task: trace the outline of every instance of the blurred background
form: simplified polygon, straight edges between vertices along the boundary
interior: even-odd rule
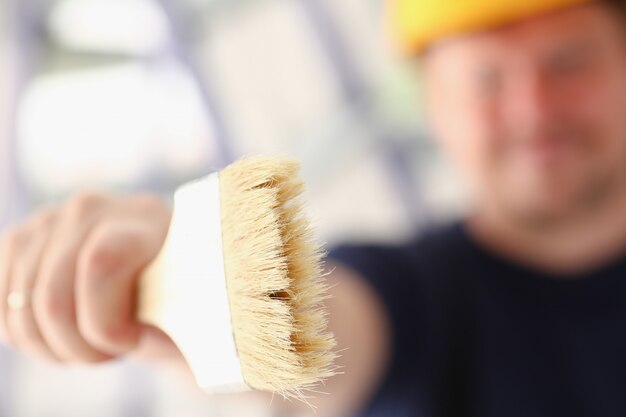
[[[178,184],[225,166],[242,155],[261,152],[283,153],[301,159],[310,213],[321,239],[332,245],[345,240],[399,240],[428,223],[447,219],[463,208],[463,199],[453,173],[435,152],[423,123],[418,68],[394,57],[383,34],[381,0],[0,0],[0,229],[18,220],[43,203],[58,200],[86,187],[130,192],[148,190],[169,197]],[[112,417],[203,416],[244,415],[226,403],[202,395],[172,376],[128,360],[89,368],[56,367],[29,359],[0,346],[0,417],[108,416]],[[258,415],[268,415],[267,407],[255,405]]]

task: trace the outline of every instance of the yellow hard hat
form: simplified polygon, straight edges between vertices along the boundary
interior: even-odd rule
[[[405,52],[419,52],[427,45],[437,39],[458,33],[469,32],[493,27],[536,15],[587,2],[591,0],[388,0],[388,16],[393,38],[398,39],[400,48]]]

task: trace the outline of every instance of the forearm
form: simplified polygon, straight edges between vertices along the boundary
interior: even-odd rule
[[[251,393],[226,396],[222,399],[228,403],[244,402],[254,404],[261,410],[271,408],[273,416],[306,417],[349,417],[355,415],[368,401],[377,388],[388,362],[390,334],[387,315],[373,290],[358,276],[348,269],[337,265],[329,279],[332,286],[331,297],[326,303],[329,313],[329,327],[336,337],[340,354],[336,364],[340,367],[340,373],[326,381],[324,385],[318,387],[305,401],[285,400],[281,396],[256,391]],[[182,357],[164,334],[156,330],[146,334],[134,355],[148,361],[176,369],[178,374],[193,385],[193,379]]]

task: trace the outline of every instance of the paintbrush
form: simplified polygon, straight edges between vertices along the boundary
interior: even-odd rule
[[[322,271],[323,253],[303,212],[299,198],[305,186],[298,177],[299,165],[295,160],[264,156],[242,159],[219,172],[180,187],[175,194],[173,216],[168,234],[161,252],[142,274],[139,287],[138,317],[141,321],[159,327],[171,337],[186,359],[199,386],[213,392],[253,389],[272,392],[288,397],[305,398],[305,393],[335,373],[335,340],[327,330],[327,314],[323,303],[328,294]]]

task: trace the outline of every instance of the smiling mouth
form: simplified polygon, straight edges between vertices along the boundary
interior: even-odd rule
[[[576,145],[575,141],[571,139],[564,139],[558,139],[538,140],[521,144],[513,149],[514,158],[518,158],[522,162],[540,166],[544,168],[548,168],[559,164],[565,162],[572,157],[575,151]]]

